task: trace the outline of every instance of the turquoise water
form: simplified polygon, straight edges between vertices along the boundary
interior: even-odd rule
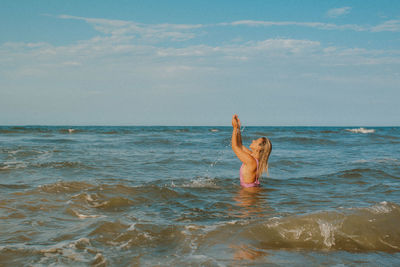
[[[246,144],[261,136],[269,137],[273,145],[270,161],[270,177],[261,178],[262,188],[254,192],[242,189],[239,185],[239,173],[240,163],[230,148],[231,127],[10,127],[2,126],[0,130],[0,266],[131,266],[143,265],[194,266],[270,265],[275,266],[353,266],[357,265],[376,266],[400,265],[400,127],[377,127],[365,129],[357,127],[245,127],[242,141]]]

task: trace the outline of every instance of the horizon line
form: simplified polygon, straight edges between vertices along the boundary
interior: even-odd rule
[[[40,124],[14,124],[4,125],[0,124],[0,127],[233,127],[230,125],[162,125],[158,124],[140,125],[141,124],[133,125],[129,124],[123,125],[124,124],[119,125],[95,124]],[[335,127],[339,128],[344,127],[400,127],[400,125],[373,125],[351,124],[346,125],[242,125],[242,127]]]

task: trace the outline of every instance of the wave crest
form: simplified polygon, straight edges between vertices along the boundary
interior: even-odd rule
[[[375,129],[366,129],[362,127],[360,128],[351,129],[347,129],[345,130],[353,133],[361,133],[365,134],[370,133],[374,133],[375,131]]]
[[[330,212],[322,212],[306,215],[271,219],[267,222],[260,223],[245,230],[245,235],[260,243],[261,248],[268,249],[296,248],[313,249],[327,249],[353,251],[375,251],[400,252],[400,230],[397,225],[400,218],[400,208],[397,204],[385,202],[382,202],[371,207],[354,209],[343,212],[334,211]]]

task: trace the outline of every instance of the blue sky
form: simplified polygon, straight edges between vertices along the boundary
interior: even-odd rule
[[[232,113],[238,113],[245,125],[338,125],[371,126],[400,125],[400,1],[148,1],[62,1],[54,0],[20,1],[2,0],[0,4],[0,125],[38,124],[59,125],[229,125]]]

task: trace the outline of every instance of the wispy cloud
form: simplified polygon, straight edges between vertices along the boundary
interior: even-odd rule
[[[339,8],[334,8],[327,11],[326,15],[331,18],[335,18],[346,15],[346,14],[350,13],[351,7],[343,7]]]
[[[115,71],[125,72],[127,69],[134,70],[138,73],[152,73],[164,78],[178,72],[184,72],[189,73],[203,71],[208,73],[216,70],[215,62],[225,65],[265,61],[270,63],[287,61],[288,66],[292,60],[302,59],[306,62],[313,61],[315,66],[341,66],[399,64],[400,57],[398,52],[361,50],[341,48],[332,45],[326,46],[318,40],[283,38],[268,38],[260,41],[250,40],[242,40],[231,43],[208,45],[204,39],[196,39],[189,43],[180,44],[178,48],[174,43],[179,40],[186,40],[199,34],[198,29],[209,30],[213,26],[225,27],[244,26],[252,27],[289,26],[308,27],[329,30],[348,30],[377,32],[382,31],[399,31],[399,20],[393,20],[371,27],[364,27],[357,25],[339,25],[316,22],[272,21],[261,21],[245,20],[211,25],[195,24],[159,24],[151,25],[129,21],[79,17],[66,15],[62,15],[58,18],[85,21],[101,34],[87,40],[83,40],[67,45],[57,46],[46,43],[6,43],[0,46],[0,58],[8,66],[1,71],[10,77],[29,76],[43,77],[48,73],[61,72],[67,68],[85,69],[92,73],[96,69],[100,73],[104,73],[110,65],[115,66]],[[299,62],[295,64],[304,64]]]
[[[107,41],[111,45],[110,49],[129,49],[121,44],[133,43],[130,41],[135,40],[135,45],[144,44],[153,44],[171,42],[179,42],[192,40],[199,36],[206,34],[205,30],[215,27],[235,27],[239,26],[258,27],[282,27],[287,26],[312,28],[320,30],[345,30],[363,32],[380,32],[385,31],[400,32],[400,20],[389,20],[375,26],[351,24],[340,24],[320,22],[275,21],[242,20],[230,22],[224,22],[216,24],[171,24],[167,23],[159,24],[147,24],[121,20],[114,20],[98,18],[90,18],[67,15],[61,15],[57,18],[66,19],[81,20],[93,26],[95,30],[105,35],[92,38],[91,42],[102,42]],[[349,11],[348,7],[333,10],[342,10],[331,13],[337,14]],[[116,43],[121,45],[117,47]]]
[[[210,29],[214,26],[225,27],[245,26],[252,27],[290,26],[318,28],[325,30],[346,30],[378,32],[383,31],[400,31],[400,20],[391,20],[375,26],[363,26],[350,24],[344,25],[316,22],[272,21],[265,21],[245,20],[208,25],[204,24],[146,24],[130,21],[80,17],[67,15],[62,15],[57,18],[85,21],[101,34],[87,40],[82,40],[71,45],[59,46],[43,43],[7,43],[0,46],[0,51],[3,61],[12,62],[20,60],[30,62],[41,68],[74,67],[81,68],[88,64],[109,58],[115,61],[121,62],[130,61],[135,63],[156,61],[160,59],[167,60],[176,60],[183,58],[201,59],[205,62],[209,59],[231,60],[248,61],[262,57],[270,58],[300,56],[311,57],[315,55],[333,58],[339,64],[354,64],[349,60],[339,61],[344,58],[343,53],[344,49],[332,46],[326,47],[317,40],[282,38],[270,38],[260,41],[244,40],[222,45],[209,45],[202,39],[197,39],[192,42],[176,47],[175,42],[191,39],[199,34],[198,30],[202,28],[201,34],[205,34],[204,29]],[[356,53],[358,60],[362,57],[367,59],[358,62],[377,62],[382,65],[388,59],[374,60],[379,56],[366,53],[360,55]],[[24,63],[17,68],[24,69]],[[173,67],[168,70],[182,69]]]
[[[374,32],[390,31],[395,32],[399,32],[400,30],[400,20],[388,20],[390,21],[385,21],[384,23],[377,25],[371,28],[371,31]]]
[[[306,22],[284,21],[264,21],[244,20],[237,21],[226,23],[221,23],[217,25],[224,26],[242,26],[240,25],[249,26],[262,26],[266,27],[275,26],[295,26],[315,28],[325,30],[344,30],[365,31],[369,29],[363,26],[352,24],[337,25],[337,24],[317,22]]]
[[[309,40],[285,39],[277,38],[279,39],[268,39],[261,41],[249,41],[244,43],[240,43],[222,46],[195,45],[182,48],[161,48],[157,49],[157,56],[174,58],[178,57],[195,58],[200,58],[204,59],[207,58],[216,60],[217,59],[222,60],[226,59],[243,61],[260,58],[261,57],[285,57],[293,55],[303,55],[315,52],[320,48],[320,42]]]
[[[122,44],[132,43],[131,40],[135,40],[135,45],[144,44],[153,44],[169,42],[179,42],[191,40],[201,35],[207,34],[204,30],[220,26],[225,27],[229,26],[233,27],[237,26],[260,27],[281,27],[288,26],[312,28],[322,30],[346,30],[362,32],[380,32],[385,31],[400,32],[400,20],[389,20],[375,26],[351,24],[340,24],[320,22],[275,21],[242,20],[230,22],[226,22],[215,24],[171,24],[167,23],[159,24],[147,24],[121,20],[114,20],[98,18],[90,18],[67,15],[61,15],[57,18],[66,19],[81,20],[93,26],[93,28],[104,35],[92,39],[91,42],[104,42],[106,39],[111,45],[110,49],[130,49]],[[332,14],[344,14],[349,12],[350,7],[344,7],[330,10]],[[120,43],[120,47],[115,45]]]
[[[285,21],[267,21],[245,20],[239,20],[241,21],[225,22],[217,24],[219,26],[238,26],[261,27],[284,26],[293,26],[314,28],[322,30],[350,30],[357,31],[380,32],[385,31],[400,32],[400,20],[389,20],[377,25],[373,26],[366,26],[354,24],[343,24],[343,25],[331,23],[315,22],[307,22]]]
[[[119,36],[128,35],[132,38],[140,38],[155,42],[167,40],[172,41],[183,41],[191,39],[197,36],[190,30],[198,29],[204,26],[200,24],[152,24],[154,25],[133,22],[131,21],[115,20],[96,18],[89,18],[66,15],[61,15],[57,18],[65,19],[82,20],[92,25],[99,32],[113,36]]]

